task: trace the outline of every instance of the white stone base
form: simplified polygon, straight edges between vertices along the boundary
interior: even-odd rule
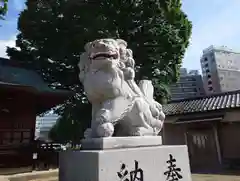
[[[187,146],[157,146],[153,147],[128,148],[117,149],[101,150],[93,150],[71,151],[62,152],[60,155],[59,181],[127,181],[124,179],[120,179],[118,175],[120,171],[122,164],[125,164],[125,166],[128,171],[128,173],[125,178],[129,178],[129,181],[171,181],[172,177],[167,179],[167,175],[163,173],[169,170],[170,163],[166,163],[170,158],[170,153],[175,160],[177,161],[172,164],[181,169],[179,173],[183,178],[178,181],[191,181],[191,178]],[[129,172],[134,171],[136,164],[135,166],[135,161],[139,162],[138,163],[138,168],[142,169],[143,175],[143,180],[134,179],[136,180],[131,180]],[[136,176],[139,177],[140,173]]]
[[[162,145],[162,137],[160,136],[141,136],[143,137],[138,136],[132,137],[113,137],[99,138],[83,139],[81,142],[81,148],[85,150],[100,150],[113,149],[126,148],[130,148],[145,147],[158,146]]]

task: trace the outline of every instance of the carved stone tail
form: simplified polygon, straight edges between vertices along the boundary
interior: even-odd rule
[[[151,101],[155,98],[153,98],[154,90],[152,83],[152,81],[150,80],[141,80],[139,83],[139,87],[142,92],[146,98],[150,101]]]

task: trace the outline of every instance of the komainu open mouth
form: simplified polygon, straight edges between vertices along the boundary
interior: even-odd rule
[[[108,53],[101,52],[97,53],[93,55],[91,55],[91,59],[104,58],[110,58],[117,59],[118,58],[118,54],[116,53]]]

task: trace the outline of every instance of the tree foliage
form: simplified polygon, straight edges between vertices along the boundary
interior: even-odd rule
[[[75,97],[65,103],[58,111],[61,115],[68,115],[67,118],[75,121],[86,122],[90,121],[90,115],[84,115],[91,111],[84,112],[80,110],[86,110],[87,102],[83,92],[83,88],[78,79],[78,75],[79,71],[77,65],[81,53],[86,42],[99,38],[121,38],[127,41],[130,47],[133,51],[137,69],[136,79],[146,78],[152,80],[156,89],[156,95],[157,100],[161,100],[169,95],[167,88],[169,84],[177,81],[180,68],[184,54],[188,44],[192,26],[186,15],[181,9],[181,0],[150,0],[146,1],[140,0],[105,0],[97,1],[85,0],[81,1],[65,0],[27,0],[26,4],[27,8],[20,14],[18,25],[18,29],[20,32],[17,37],[16,44],[20,49],[12,48],[8,48],[7,52],[10,57],[18,61],[24,67],[33,69],[40,73],[46,81],[56,88],[68,88],[76,93]],[[81,127],[81,132],[86,127]]]
[[[5,15],[6,15],[8,7],[7,5],[8,1],[9,0],[0,0],[0,20],[3,20]]]
[[[91,106],[90,104],[86,104],[85,106],[81,108],[81,114],[73,114],[67,112],[69,111],[73,111],[70,109],[65,109],[66,112],[58,119],[56,123],[52,128],[49,133],[49,138],[54,141],[65,144],[71,141],[73,144],[78,143],[80,137],[81,138],[82,137],[84,129],[82,129],[90,126],[90,122],[88,121],[82,121],[89,119],[89,115],[91,115]],[[76,115],[82,116],[80,118],[78,117],[75,118]]]

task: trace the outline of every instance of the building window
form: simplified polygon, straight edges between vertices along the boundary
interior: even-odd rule
[[[212,83],[212,81],[210,80],[208,80],[208,85],[211,85]]]
[[[0,138],[0,145],[3,144],[3,145],[6,144],[16,144],[25,143],[29,143],[31,139],[31,130],[21,131],[15,130],[11,130],[5,131],[5,129],[3,132],[0,132],[1,136],[2,134],[2,139],[0,136],[1,140]]]
[[[207,137],[206,135],[201,135],[195,134],[197,135],[193,135],[193,143],[200,148],[205,148],[206,147],[206,143]]]
[[[208,87],[208,90],[211,91],[213,90],[213,87]]]
[[[17,129],[22,129],[23,128],[23,124],[19,122],[15,122],[14,124],[14,128]]]
[[[211,60],[213,61],[211,62],[215,62],[214,56],[213,55]]]
[[[206,76],[209,78],[211,78],[211,75],[209,74]]]
[[[208,67],[208,63],[206,63],[205,65],[206,69]]]
[[[195,81],[197,80],[193,77],[189,77],[188,76],[187,81]]]
[[[182,92],[197,92],[197,89],[195,88],[186,88],[182,89]]]
[[[208,58],[206,57],[205,56],[204,61],[208,61]]]
[[[209,69],[206,69],[206,73],[209,73],[210,72]]]

